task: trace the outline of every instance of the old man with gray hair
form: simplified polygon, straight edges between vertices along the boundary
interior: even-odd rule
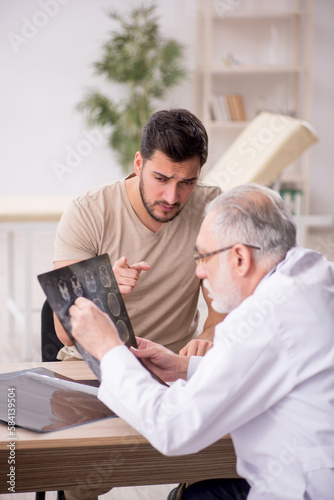
[[[164,455],[178,455],[195,453],[227,434],[231,434],[237,457],[237,470],[242,479],[216,480],[195,483],[184,489],[180,487],[170,493],[169,499],[220,499],[331,500],[334,495],[334,265],[317,252],[296,246],[296,231],[292,216],[277,193],[260,185],[250,184],[232,189],[209,203],[196,243],[197,274],[209,291],[216,311],[229,314],[215,329],[214,345],[204,357],[187,357],[178,355],[146,339],[138,339],[138,349],[132,351],[123,345],[111,320],[88,300],[80,297],[70,311],[74,337],[92,354],[101,361],[102,383],[99,389],[99,398],[117,414],[140,432]],[[140,365],[138,358],[167,382],[174,382],[170,387],[162,386]],[[177,263],[171,272],[177,272]]]

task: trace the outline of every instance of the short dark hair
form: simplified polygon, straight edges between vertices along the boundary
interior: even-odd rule
[[[175,162],[182,162],[194,157],[199,156],[201,168],[207,159],[208,149],[208,138],[206,130],[202,122],[196,116],[186,109],[172,109],[170,110],[162,110],[155,113],[150,117],[143,130],[140,152],[144,160],[150,159],[157,150],[161,152]]]

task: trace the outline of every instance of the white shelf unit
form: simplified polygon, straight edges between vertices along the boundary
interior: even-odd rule
[[[259,111],[266,110],[294,116],[309,121],[310,117],[311,83],[312,9],[312,0],[252,0],[233,2],[226,0],[198,0],[196,63],[196,111],[203,121],[207,129],[209,137],[209,157],[204,173],[222,156],[228,147],[247,124]],[[215,95],[237,94],[241,95],[247,120],[238,121],[223,120],[212,120],[212,100]],[[281,181],[303,190],[303,213],[308,213],[309,199],[308,156],[305,152],[300,159],[285,169]]]

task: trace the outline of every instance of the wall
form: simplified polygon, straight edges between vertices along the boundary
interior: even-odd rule
[[[333,27],[334,23],[334,2],[330,0],[316,0],[314,7],[313,60],[313,84],[312,115],[312,123],[319,135],[319,141],[312,149],[310,153],[311,167],[310,177],[311,181],[311,208],[313,213],[334,213],[333,192],[334,185],[333,150],[333,127],[332,123],[334,108],[334,67],[331,61],[333,57],[334,37]]]
[[[0,56],[2,67],[0,102],[1,117],[0,130],[1,141],[0,156],[0,195],[75,195],[93,186],[113,181],[124,176],[101,131],[92,135],[84,125],[83,115],[76,111],[76,106],[83,96],[86,89],[94,86],[104,90],[107,95],[114,96],[120,93],[119,87],[111,87],[93,74],[92,63],[100,58],[102,44],[113,25],[106,12],[113,9],[126,11],[139,4],[134,0],[121,2],[102,0],[14,0],[0,3],[0,31],[1,35]],[[159,0],[157,4],[162,30],[166,37],[174,37],[193,48],[195,35],[194,26],[195,11],[192,0],[171,0],[167,1]],[[177,89],[172,89],[165,101],[157,103],[157,107],[176,105],[193,108],[193,91],[191,77]],[[191,72],[194,59],[192,49],[187,48],[186,64]],[[63,174],[61,165],[68,169]]]
[[[87,87],[98,86],[113,95],[120,91],[116,88],[110,88],[93,74],[91,63],[99,58],[101,45],[112,25],[105,13],[108,9],[126,10],[139,3],[134,0],[120,2],[113,0],[14,0],[0,3],[0,31],[1,35],[0,56],[2,63],[0,102],[1,117],[0,128],[1,143],[0,154],[0,195],[26,195],[57,194],[70,195],[82,192],[92,186],[116,180],[123,175],[114,156],[101,135],[91,136],[87,145],[87,130],[84,126],[82,116],[74,109]],[[334,213],[333,193],[334,173],[332,166],[332,113],[334,106],[332,51],[334,44],[334,2],[330,0],[315,0],[314,5],[314,55],[313,59],[314,77],[312,105],[312,122],[319,135],[321,141],[311,149],[311,207],[313,214]],[[191,73],[188,81],[172,91],[163,103],[157,103],[157,108],[176,104],[194,110],[193,72],[195,57],[195,0],[157,0],[162,32],[167,36],[175,37],[187,44],[186,65]],[[59,178],[53,168],[55,162],[69,165],[72,170]],[[73,150],[81,153],[75,157]]]
[[[312,96],[311,121],[319,136],[319,142],[313,146],[310,152],[310,209],[313,214],[334,214],[334,205],[333,190],[334,186],[333,149],[333,129],[332,120],[334,109],[334,68],[331,63],[334,44],[334,2],[330,0],[314,0],[313,55],[313,89]],[[307,246],[311,247],[325,254],[329,259],[334,260],[334,228],[319,229],[313,228],[310,232]]]
[[[140,3],[136,0],[3,0],[0,3],[0,57],[1,64],[0,97],[0,196],[32,195],[76,195],[95,185],[111,182],[123,176],[116,159],[101,136],[91,136],[87,149],[87,130],[83,125],[83,117],[74,109],[88,87],[96,86],[113,96],[119,92],[117,88],[111,88],[94,76],[91,63],[99,59],[101,46],[112,26],[105,13],[108,9],[126,10]],[[312,122],[321,140],[311,149],[311,209],[314,214],[334,213],[333,188],[334,184],[332,119],[334,107],[334,68],[332,63],[334,40],[334,2],[330,0],[314,0],[314,36]],[[195,22],[196,0],[157,0],[162,32],[167,36],[174,37],[187,44],[186,65],[191,73],[188,79],[156,107],[181,106],[194,110],[194,79],[191,74],[194,70],[195,52]],[[33,242],[32,291],[34,310],[34,324],[35,346],[39,345],[39,311],[45,298],[34,276],[51,269],[52,259],[53,234],[36,235]],[[312,230],[308,245],[318,249],[334,260],[334,230]],[[0,338],[5,329],[5,270],[5,234],[0,233]],[[22,250],[22,235],[17,235],[14,259],[16,275],[14,287],[20,303],[23,299],[22,266],[24,256]],[[59,179],[53,169],[54,163],[72,163],[75,167]],[[21,331],[17,324],[10,330],[12,342],[17,329]],[[74,158],[72,150],[78,150],[86,154]],[[40,354],[36,346],[35,360],[39,360]],[[30,25],[32,21],[41,26],[37,29]],[[21,337],[16,337],[18,345],[22,344]],[[236,0],[220,0],[226,3]]]

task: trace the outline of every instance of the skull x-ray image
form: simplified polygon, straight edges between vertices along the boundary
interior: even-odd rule
[[[103,304],[100,298],[95,298],[93,301],[97,306],[98,307],[104,312],[106,312]]]
[[[75,295],[78,297],[83,296],[83,290],[81,285],[79,281],[78,280],[77,276],[73,275],[72,275],[70,279],[72,287],[73,290]]]
[[[106,266],[103,265],[99,267],[99,274],[102,285],[107,288],[111,286],[111,279],[106,267]]]
[[[67,286],[65,281],[62,278],[58,281],[57,285],[62,298],[65,300],[63,301],[69,302],[71,297]]]
[[[85,278],[87,287],[90,293],[95,293],[97,290],[97,284],[95,280],[94,275],[90,269],[87,269],[85,272]]]
[[[108,292],[107,298],[109,309],[112,315],[116,316],[117,317],[120,315],[121,311],[121,307],[119,302],[115,293],[111,292],[109,294]]]
[[[75,340],[71,334],[71,323],[69,313],[69,309],[78,297],[82,296],[91,300],[103,311],[107,313],[115,324],[121,339],[128,347],[137,345],[132,326],[121,294],[114,275],[108,254],[104,254],[81,262],[39,275],[38,278],[51,307],[57,315],[69,336],[76,346],[84,359],[91,368],[99,380],[101,380],[99,361],[86,352]]]
[[[129,341],[130,335],[127,327],[124,321],[120,320],[118,322],[117,320],[116,326],[121,340],[125,343],[126,343]]]

